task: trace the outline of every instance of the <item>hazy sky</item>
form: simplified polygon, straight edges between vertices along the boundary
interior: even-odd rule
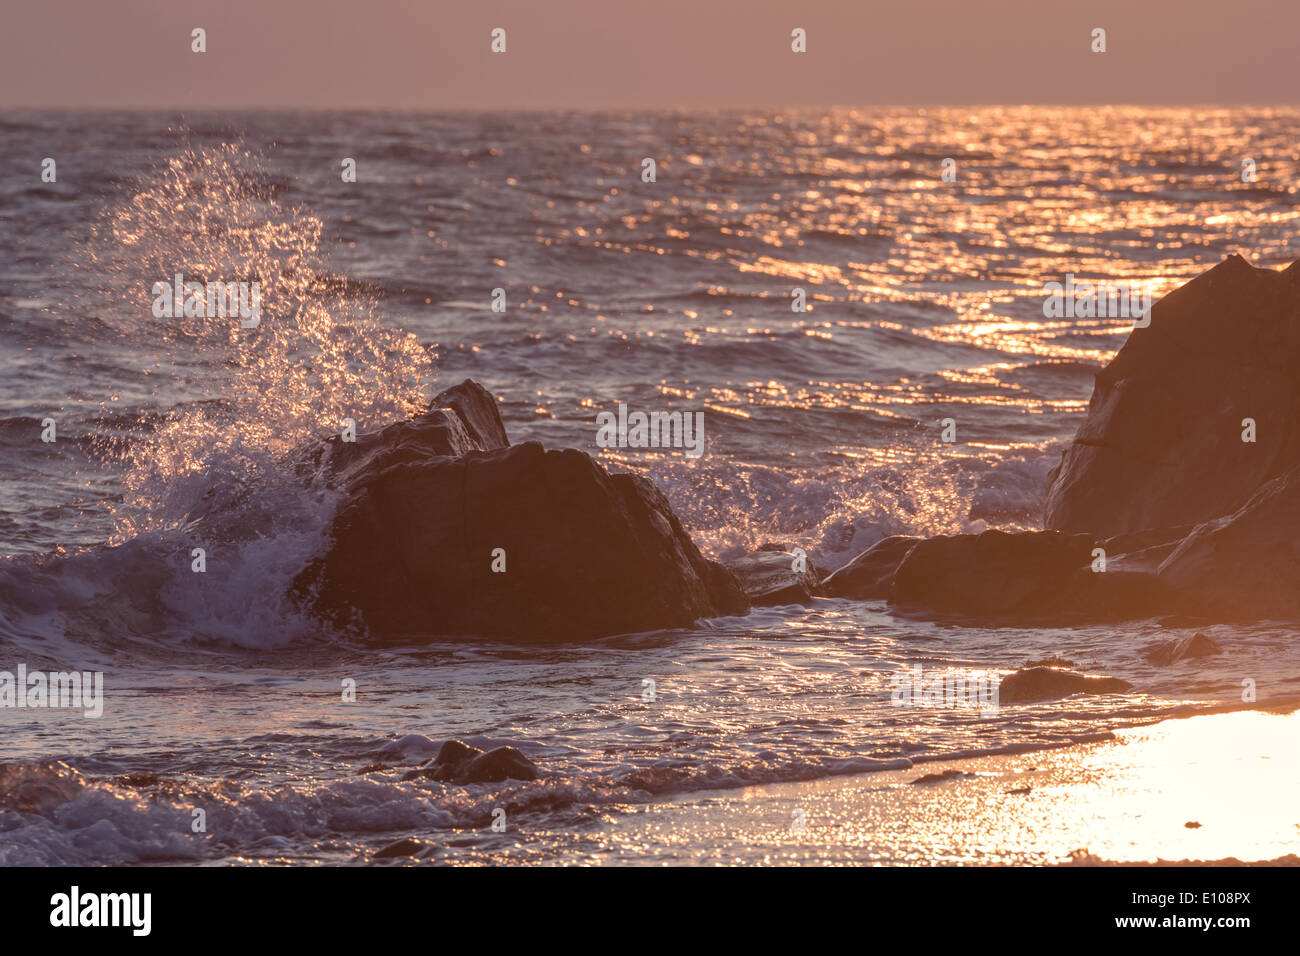
[[[0,106],[514,108],[929,103],[1300,103],[1300,0],[1104,0],[604,0],[40,0],[0,0]],[[190,30],[206,28],[208,53],[190,53]],[[507,29],[507,53],[489,52],[490,30]],[[808,53],[790,52],[792,28],[807,29]],[[1090,52],[1092,28],[1106,28],[1108,53]]]

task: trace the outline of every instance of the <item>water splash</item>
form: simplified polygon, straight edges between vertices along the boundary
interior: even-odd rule
[[[328,271],[321,219],[277,200],[279,189],[255,154],[235,144],[186,149],[171,157],[110,210],[96,227],[89,258],[100,317],[142,360],[155,405],[160,392],[189,399],[164,410],[151,435],[124,448],[124,494],[114,513],[116,541],[178,525],[196,512],[245,501],[288,479],[282,456],[303,443],[343,428],[348,418],[361,430],[406,417],[420,408],[432,371],[431,356],[414,336],[382,325],[375,296]],[[261,323],[244,329],[238,317],[154,317],[152,285],[180,273],[186,281],[258,282],[261,298]]]
[[[237,145],[183,148],[129,188],[94,224],[76,267],[82,272],[81,291],[66,314],[99,323],[103,361],[140,371],[141,386],[100,402],[100,419],[132,423],[96,438],[98,454],[121,475],[121,496],[110,503],[112,531],[107,548],[85,548],[50,568],[18,567],[25,581],[53,578],[52,591],[29,616],[54,615],[62,635],[45,626],[31,628],[49,640],[107,634],[270,647],[321,634],[324,627],[301,611],[289,588],[296,575],[326,544],[338,492],[295,473],[293,452],[353,422],[359,433],[420,411],[432,384],[432,354],[412,335],[383,325],[377,297],[363,285],[329,271],[322,220],[277,198],[283,191],[255,154]],[[154,316],[154,283],[170,283],[178,272],[186,282],[257,282],[261,301],[260,323],[249,329],[233,317]],[[204,551],[203,573],[191,562],[197,547]],[[3,632],[27,633],[12,621]]]
[[[1033,449],[1022,455],[1004,455],[999,458],[932,449],[932,443],[902,440],[894,450],[824,465],[816,470],[724,461],[689,462],[665,457],[642,468],[665,492],[702,550],[716,559],[730,560],[771,541],[805,548],[828,568],[836,567],[888,535],[902,534],[926,537],[945,534],[978,533],[993,523],[1009,531],[1036,528],[1046,468],[1056,459],[1050,452]]]

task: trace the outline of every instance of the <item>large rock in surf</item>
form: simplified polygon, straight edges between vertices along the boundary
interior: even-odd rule
[[[1006,623],[1040,623],[1127,619],[1150,616],[1174,609],[1178,596],[1170,586],[1150,573],[1093,569],[1094,539],[1087,534],[1069,535],[1058,532],[1006,532],[993,530],[974,535],[939,536],[912,544],[894,573],[889,599],[894,604]]]
[[[1300,375],[1300,261],[1283,271],[1254,268],[1236,255],[1157,302],[1148,327],[1135,329],[1110,364],[1099,373],[1087,418],[1050,479],[1043,532],[947,536],[917,542],[888,538],[822,582],[827,594],[864,598],[886,594],[893,605],[1008,624],[1046,624],[1147,617],[1172,613],[1200,618],[1300,618]],[[1255,441],[1242,440],[1250,428]]]
[[[1255,268],[1236,255],[1166,296],[1153,307],[1149,327],[1135,328],[1116,356],[1098,375],[1087,417],[1052,476],[1045,511],[1045,528],[1103,536],[1204,522],[1236,511],[1267,482],[1300,464],[1300,275],[1300,261],[1283,271]],[[1244,419],[1255,421],[1256,442],[1242,441]]]
[[[1300,617],[1300,467],[1268,482],[1235,513],[1202,524],[1192,531],[1160,565],[1159,576],[1168,583],[1198,596],[1210,613],[1220,618],[1249,619],[1276,618],[1294,620]]]
[[[639,475],[611,474],[580,450],[547,451],[534,442],[510,446],[490,393],[468,381],[436,397],[428,413],[349,443],[331,442],[309,461],[341,485],[346,496],[333,522],[330,548],[298,577],[296,590],[317,613],[341,623],[361,623],[373,638],[395,641],[464,634],[522,640],[586,640],[614,634],[690,626],[701,617],[744,613],[750,605],[730,572],[703,558],[657,487]]]

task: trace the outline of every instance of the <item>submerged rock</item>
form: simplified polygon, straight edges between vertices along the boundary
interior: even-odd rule
[[[1027,667],[1002,678],[998,690],[998,704],[1013,703],[1027,703],[1064,697],[1079,693],[1096,695],[1101,694],[1123,693],[1131,688],[1132,684],[1119,678],[1087,675],[1050,667]]]
[[[821,583],[821,588],[827,596],[867,600],[888,598],[895,574],[900,564],[920,538],[912,536],[896,535],[882,539],[825,578]]]
[[[1166,666],[1179,661],[1224,653],[1222,648],[1215,642],[1203,634],[1198,632],[1192,635],[1173,641],[1160,643],[1145,650],[1142,655],[1148,662],[1160,666]]]
[[[1300,262],[1283,271],[1254,268],[1236,254],[1163,298],[1152,310],[1149,328],[1136,328],[1112,361],[1098,374],[1087,417],[1052,475],[1045,508],[1045,528],[1105,536],[1204,522],[1238,510],[1262,485],[1300,464],[1300,378],[1294,372],[1300,365]],[[1255,442],[1242,441],[1246,418],[1256,423]]]
[[[587,640],[615,634],[691,626],[698,618],[745,613],[750,604],[731,573],[701,555],[660,491],[646,478],[625,474],[612,475],[580,450],[546,451],[535,441],[509,446],[491,394],[468,381],[439,395],[429,413],[350,443],[333,442],[312,460],[344,488],[344,500],[333,522],[329,549],[298,576],[294,590],[315,613],[342,624],[360,624],[377,640],[407,640],[460,634],[537,641]]]

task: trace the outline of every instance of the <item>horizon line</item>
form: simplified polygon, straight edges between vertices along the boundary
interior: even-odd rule
[[[548,106],[382,106],[368,105],[330,106],[285,104],[265,105],[106,105],[41,104],[37,105],[0,104],[0,111],[167,112],[267,112],[288,111],[322,113],[355,112],[436,113],[550,113],[666,112],[836,110],[892,109],[899,108],[956,109],[1001,108],[1049,108],[1068,109],[1091,108],[1181,109],[1300,109],[1300,102],[1267,102],[1245,103],[1197,102],[1142,103],[1107,101],[1069,103],[1053,102],[897,102],[885,103],[809,103],[778,105],[763,104]]]

